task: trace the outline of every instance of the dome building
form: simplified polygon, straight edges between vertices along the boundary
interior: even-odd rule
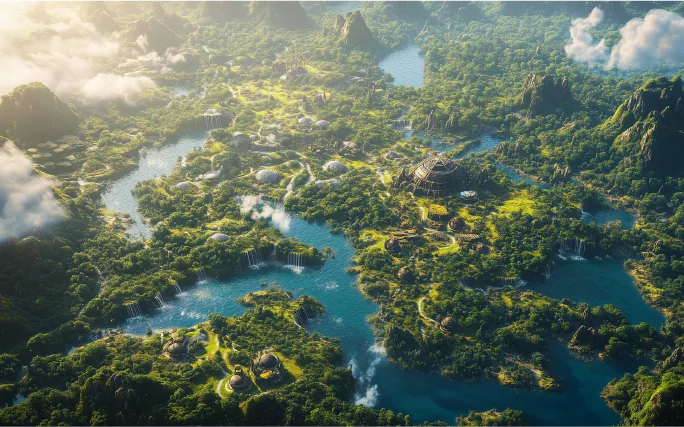
[[[220,233],[216,233],[209,237],[210,240],[220,242],[224,242],[228,240],[229,240],[229,236],[225,235],[227,234]]]
[[[246,374],[243,369],[241,365],[235,365],[234,370],[234,374],[230,378],[228,384],[231,389],[236,391],[244,390],[249,387],[249,381]]]
[[[456,321],[451,316],[447,316],[439,322],[439,327],[442,332],[446,334],[451,334],[456,328]]]
[[[346,166],[342,163],[338,161],[333,160],[328,162],[323,165],[322,169],[326,171],[340,173],[344,173],[348,171],[348,167]]]
[[[255,175],[257,180],[261,183],[272,183],[278,180],[279,179],[279,175],[276,171],[265,169],[263,170],[259,170]]]
[[[467,170],[459,163],[439,155],[425,159],[419,164],[408,171],[402,170],[397,180],[397,184],[406,187],[414,193],[422,193],[432,196],[444,196],[450,193],[463,190],[470,183],[470,176]]]
[[[252,366],[252,370],[254,374],[255,381],[259,382],[263,381],[279,383],[282,379],[283,368],[281,362],[277,356],[266,349],[253,363]]]

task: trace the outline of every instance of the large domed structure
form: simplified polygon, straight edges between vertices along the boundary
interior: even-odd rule
[[[234,374],[230,377],[229,381],[229,385],[232,390],[242,390],[246,389],[249,385],[249,381],[246,374],[243,370],[242,365],[235,365]]]
[[[398,178],[397,184],[408,187],[413,192],[421,192],[428,195],[443,196],[451,192],[464,190],[470,181],[470,176],[467,170],[459,163],[439,155],[426,159],[408,171],[402,170]]]
[[[274,355],[270,353],[263,353],[259,359],[258,364],[261,367],[265,369],[272,369],[278,366],[279,362],[278,358]]]
[[[255,176],[258,181],[262,183],[271,183],[276,181],[279,179],[279,175],[276,171],[265,169],[257,172]]]

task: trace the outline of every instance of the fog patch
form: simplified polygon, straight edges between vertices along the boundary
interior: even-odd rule
[[[120,48],[118,42],[109,39],[99,32],[92,23],[83,21],[78,13],[72,10],[44,5],[47,22],[37,22],[27,14],[28,9],[26,4],[3,3],[0,18],[0,51],[4,53],[0,58],[0,93],[8,93],[16,86],[34,81],[42,82],[59,96],[73,97],[85,103],[122,99],[131,104],[143,89],[155,86],[154,82],[146,77],[120,76],[108,73],[103,69],[101,64],[119,54]],[[118,92],[108,87],[111,83]]]
[[[10,142],[6,142],[0,146],[0,172],[0,243],[23,237],[32,233],[35,229],[61,222],[65,214],[62,207],[55,198],[51,187],[52,183],[42,178],[34,173],[32,162],[27,158]]]

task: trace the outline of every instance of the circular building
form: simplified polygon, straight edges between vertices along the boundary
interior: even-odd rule
[[[461,217],[455,216],[448,222],[448,228],[453,231],[461,231],[465,229],[466,225],[465,221]]]
[[[323,165],[322,169],[326,171],[336,172],[339,173],[343,173],[348,171],[348,167],[346,166],[342,163],[338,161],[329,161]]]
[[[278,180],[279,176],[277,172],[276,171],[264,169],[259,171],[255,175],[257,180],[262,183],[272,183]]]
[[[172,357],[177,358],[183,356],[185,352],[185,347],[182,342],[177,341],[173,341],[168,345],[167,350],[168,354]]]
[[[384,244],[385,250],[389,252],[396,252],[400,251],[401,247],[401,245],[398,239],[394,238],[389,238],[391,239],[386,240]]]
[[[399,270],[397,274],[397,278],[403,282],[408,283],[412,282],[413,280],[413,275],[409,267],[405,266]]]
[[[180,190],[187,190],[191,188],[192,186],[192,184],[191,183],[187,181],[182,181],[184,182],[180,182],[175,185],[174,188]]]
[[[398,178],[398,184],[408,187],[414,193],[418,192],[433,196],[443,196],[451,192],[460,191],[467,186],[470,180],[469,172],[459,163],[439,155],[424,160],[415,167],[410,169],[407,174],[403,169]]]
[[[311,126],[313,122],[313,119],[310,117],[303,117],[299,119],[298,118],[298,123],[300,126],[301,127],[305,129],[309,129]]]
[[[235,365],[234,374],[230,377],[228,386],[233,390],[237,391],[246,389],[249,385],[249,381],[246,375],[243,370],[241,365]]]
[[[324,130],[328,128],[329,126],[329,122],[325,120],[319,120],[315,123],[315,127],[319,129]]]
[[[446,334],[451,334],[456,328],[456,321],[451,316],[447,316],[439,322],[439,327],[442,332]]]
[[[225,235],[227,234],[219,233],[215,233],[208,239],[219,242],[224,242],[228,240],[229,240],[229,236]]]
[[[278,357],[270,353],[265,353],[261,355],[258,361],[258,366],[264,369],[270,370],[276,368],[279,363]]]

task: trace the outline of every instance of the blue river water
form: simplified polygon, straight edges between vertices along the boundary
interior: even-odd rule
[[[198,132],[184,136],[175,143],[166,145],[160,148],[148,148],[144,149],[139,162],[139,167],[133,171],[113,181],[103,193],[102,200],[108,209],[129,214],[134,221],[128,232],[130,236],[137,238],[141,236],[149,238],[152,233],[138,210],[137,202],[132,193],[133,188],[139,182],[169,174],[173,171],[177,164],[178,159],[194,149],[202,147],[208,138],[208,132]]]
[[[383,71],[392,75],[394,79],[394,85],[401,86],[410,86],[416,88],[422,87],[424,82],[424,56],[420,54],[418,45],[411,44],[403,48],[392,52],[380,60],[379,66]]]
[[[226,280],[210,279],[185,289],[162,308],[144,317],[130,319],[121,326],[128,332],[142,335],[149,328],[154,330],[192,326],[207,319],[208,314],[216,312],[229,316],[242,314],[247,309],[236,302],[237,298],[274,282],[298,296],[308,294],[322,302],[327,310],[325,315],[311,323],[307,328],[327,336],[339,338],[348,362],[352,365],[357,384],[356,403],[374,407],[384,407],[410,414],[414,423],[440,419],[452,424],[457,416],[466,414],[470,410],[480,410],[512,408],[522,410],[531,423],[537,425],[606,425],[619,423],[619,417],[606,406],[600,395],[602,388],[612,379],[635,369],[636,365],[617,365],[598,361],[586,362],[573,358],[563,344],[551,339],[551,374],[559,380],[562,389],[556,392],[526,391],[503,387],[492,381],[461,382],[422,372],[408,372],[389,362],[380,346],[376,345],[367,317],[378,310],[377,306],[363,297],[355,285],[355,276],[346,273],[354,250],[344,236],[332,234],[325,225],[307,222],[292,214],[289,223],[282,221],[274,225],[280,227],[284,234],[319,248],[327,246],[333,248],[336,255],[319,268],[296,271],[283,265],[266,265]],[[614,262],[577,261],[559,264],[549,280],[535,286],[536,290],[557,298],[568,297],[593,304],[614,303],[633,322],[646,321],[655,325],[662,323],[662,318],[640,299],[628,275]],[[102,197],[108,208],[130,213],[137,221],[133,234],[150,235],[137,210],[137,204],[130,192],[137,182],[169,173],[176,166],[178,158],[204,144],[206,133],[197,133],[181,139],[178,143],[147,152],[147,156],[141,160],[142,167],[115,181]]]

